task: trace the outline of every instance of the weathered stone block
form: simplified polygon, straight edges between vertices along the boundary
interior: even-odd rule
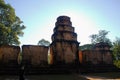
[[[77,34],[73,32],[65,31],[61,31],[54,33],[52,36],[52,41],[57,40],[57,39],[60,40],[70,40],[77,41]]]
[[[71,26],[72,24],[70,20],[70,17],[64,16],[59,16],[57,19],[57,21],[55,25],[55,26],[64,25]]]
[[[89,63],[94,64],[113,64],[112,51],[108,50],[110,51],[100,50],[102,51],[98,50],[86,50],[82,51],[81,55],[82,53],[82,63],[85,64]]]
[[[55,24],[54,32],[52,36],[52,38],[51,36],[53,42],[51,43],[50,47],[52,50],[53,62],[54,64],[58,64],[62,63],[62,66],[70,64],[74,64],[78,58],[78,51],[79,43],[77,41],[77,35],[74,31],[74,27],[72,27],[72,22],[70,21],[70,17],[65,16],[61,16],[57,18],[57,22]]]
[[[65,41],[56,41],[58,42],[53,42],[51,46],[53,49],[54,60],[56,61],[53,61],[57,63],[58,62],[62,62],[67,64],[68,63],[75,63],[75,61],[77,57],[78,47],[79,43],[75,42]]]
[[[37,46],[33,45],[24,45],[22,46],[23,58],[23,62],[26,63],[34,65],[32,66],[37,65],[43,65],[48,63],[48,47],[43,46],[39,46],[35,45]],[[29,62],[28,63],[28,61],[29,61]]]
[[[74,27],[70,26],[60,25],[62,26],[57,26],[54,28],[54,32],[61,31],[67,31],[74,32]]]
[[[13,64],[17,64],[18,56],[18,55],[20,52],[20,47],[18,46],[10,46],[6,45],[8,46],[0,46],[0,62],[7,65],[8,64],[12,63]]]

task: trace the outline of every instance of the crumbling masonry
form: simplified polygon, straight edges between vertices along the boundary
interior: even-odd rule
[[[76,63],[77,59],[78,61],[78,56],[79,48],[78,50],[79,46],[79,42],[77,40],[77,34],[73,31],[75,30],[73,26],[72,28],[72,22],[71,22],[69,17],[65,16],[61,16],[57,18],[57,22],[55,23],[55,27],[53,31],[54,32],[51,38],[52,38],[52,42],[50,46],[50,48],[52,48],[53,53],[52,51],[53,59],[53,64],[61,64],[59,65],[63,64],[61,65],[66,64],[72,64]]]
[[[64,73],[65,70],[72,70],[76,69],[78,71],[83,72],[108,71],[112,71],[114,67],[113,64],[112,52],[109,45],[105,43],[100,43],[96,44],[94,49],[92,50],[86,50],[80,51],[79,48],[79,43],[77,40],[77,35],[73,26],[72,27],[72,22],[70,21],[70,17],[66,16],[59,16],[56,21],[52,36],[51,35],[52,42],[49,47],[36,45],[23,45],[21,49],[21,51],[19,46],[0,46],[0,74],[6,73],[11,74],[16,73],[14,74],[18,74],[19,66],[22,64],[25,68],[25,72],[26,74],[35,73],[40,73],[47,72],[49,73],[54,72],[54,71],[59,73],[62,69]],[[18,64],[19,60],[19,54],[22,53],[22,59],[21,64]],[[51,57],[50,58],[50,64],[48,64],[48,53]]]

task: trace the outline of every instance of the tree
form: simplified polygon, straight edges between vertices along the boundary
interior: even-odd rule
[[[114,59],[114,63],[119,69],[120,67],[120,38],[116,38],[116,39],[113,43],[113,53]]]
[[[116,39],[113,43],[113,54],[115,58],[115,60],[120,60],[120,38],[116,38]]]
[[[19,45],[20,44],[19,37],[19,36],[23,36],[24,32],[22,30],[26,29],[25,28],[25,26],[21,24],[23,23],[17,15],[16,17],[15,11],[11,5],[9,4],[5,4],[4,0],[0,0],[0,45]]]
[[[94,34],[90,35],[91,40],[92,44],[100,43],[101,42],[108,43],[109,45],[113,45],[112,44],[109,38],[107,38],[107,33],[108,35],[109,31],[103,30],[99,30],[99,33],[98,34]]]
[[[44,39],[41,39],[38,43],[38,45],[45,46],[49,46],[50,44],[50,42]]]
[[[79,50],[89,50],[93,49],[93,45],[91,44],[86,44],[82,46],[79,46]]]

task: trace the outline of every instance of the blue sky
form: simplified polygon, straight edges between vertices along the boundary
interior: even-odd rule
[[[20,37],[21,45],[25,44],[29,44],[36,45],[40,39],[41,40],[43,38],[51,42],[51,36],[53,33],[53,29],[55,26],[56,19],[58,16],[65,15],[71,17],[72,25],[74,28],[75,26],[75,31],[78,35],[77,39],[81,44],[79,45],[90,43],[90,38],[88,37],[92,34],[94,34],[98,33],[98,30],[103,30],[110,31],[108,35],[108,39],[109,37],[113,42],[115,39],[115,37],[120,37],[120,0],[5,0],[5,2],[11,4],[13,8],[14,7],[17,17],[18,15],[23,22],[26,27],[26,28],[24,31],[24,36],[22,37]]]

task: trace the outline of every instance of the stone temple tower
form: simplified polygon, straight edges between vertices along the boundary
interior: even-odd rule
[[[57,19],[56,23],[55,24],[54,30],[53,31],[53,35],[51,36],[52,42],[50,46],[50,47],[52,50],[53,60],[53,64],[57,65],[58,64],[62,65],[71,64],[75,64],[78,59],[78,55],[79,49],[78,51],[79,43],[77,40],[77,35],[74,31],[74,27],[72,27],[72,22],[70,21],[70,17],[66,16],[59,16]]]

